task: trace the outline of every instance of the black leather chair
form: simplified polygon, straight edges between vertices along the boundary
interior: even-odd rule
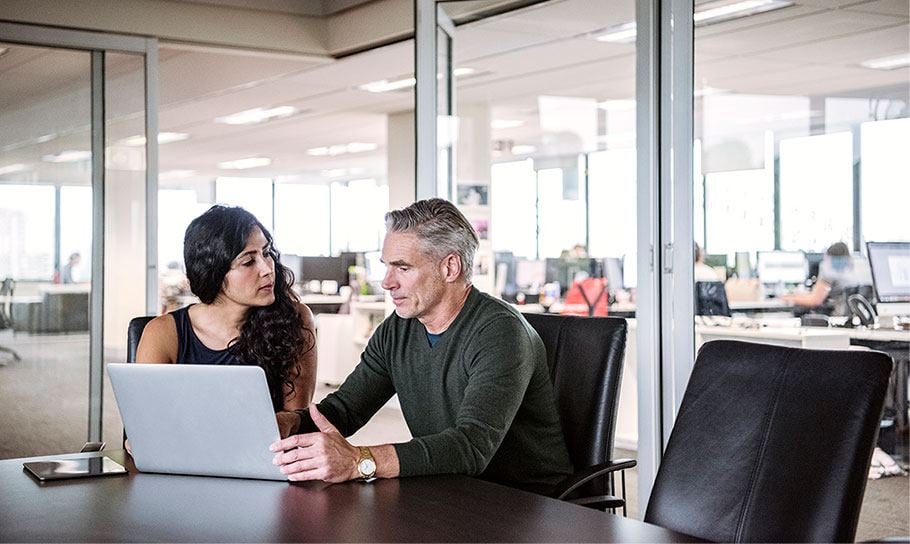
[[[11,278],[5,278],[0,285],[0,315],[0,330],[13,329],[13,323],[11,315],[12,299],[15,288],[15,281]],[[21,361],[21,357],[14,349],[0,345],[0,352],[7,353],[15,361]],[[0,364],[5,364],[5,362],[0,362]]]
[[[853,541],[892,362],[883,352],[867,351],[810,350],[732,341],[715,341],[704,344],[699,353],[657,475],[644,520],[706,540],[729,542],[826,542]]]
[[[127,362],[131,363],[135,362],[135,358],[141,336],[145,326],[157,316],[142,316],[131,319],[131,320],[128,326]]]
[[[620,471],[622,481],[622,498],[615,497],[614,472],[634,467],[637,461],[626,459],[611,460],[627,331],[627,323],[623,318],[563,316],[550,314],[525,314],[526,319],[542,339],[546,349],[548,363],[563,431],[571,460],[576,472],[559,485],[553,497],[600,509],[622,508],[625,515],[625,475]]]

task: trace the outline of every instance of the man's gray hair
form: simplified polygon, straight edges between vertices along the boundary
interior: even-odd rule
[[[473,227],[460,211],[449,201],[438,198],[416,201],[405,208],[388,212],[385,216],[387,232],[405,232],[415,234],[420,241],[425,253],[439,260],[451,253],[456,253],[460,258],[462,269],[461,277],[469,283],[472,276],[474,257],[479,244],[478,238]]]

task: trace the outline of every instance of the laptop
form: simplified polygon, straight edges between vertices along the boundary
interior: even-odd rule
[[[172,364],[136,364],[110,363],[107,368],[137,470],[147,472],[275,480],[288,480],[273,463],[274,454],[268,446],[279,438],[279,432],[263,369],[256,366]]]

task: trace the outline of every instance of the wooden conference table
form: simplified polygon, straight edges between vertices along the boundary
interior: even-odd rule
[[[139,473],[121,450],[73,455],[67,457],[95,457],[106,455],[128,467],[130,475],[66,480],[41,484],[22,469],[23,459],[0,460],[0,541],[34,542],[127,541],[211,542],[348,541],[448,541],[649,542],[694,541],[691,537],[648,524],[462,476],[410,478],[330,485],[321,483],[289,484],[280,482]]]

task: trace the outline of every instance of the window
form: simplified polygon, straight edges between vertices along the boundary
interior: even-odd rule
[[[242,207],[251,213],[269,230],[273,230],[273,209],[272,180],[268,178],[248,178],[218,177],[215,184],[216,202],[220,204]]]
[[[331,250],[334,255],[342,251],[371,251],[379,249],[385,232],[384,217],[388,207],[388,186],[377,186],[374,179],[350,180],[345,183],[332,183],[331,188]]]
[[[494,251],[511,251],[517,256],[528,258],[537,258],[537,225],[536,180],[532,160],[524,160],[493,164],[491,170],[491,222],[495,227],[491,232],[491,242]]]
[[[326,256],[330,254],[328,229],[330,214],[329,186],[322,184],[318,185],[283,183],[277,183],[275,187],[275,224],[274,235],[277,248],[283,253],[288,254],[317,256],[321,255]]]
[[[78,281],[90,281],[91,272],[92,238],[92,188],[88,186],[61,186],[60,191],[60,250],[59,261],[62,266],[68,262],[69,256],[75,253],[80,253],[81,263],[78,270]]]
[[[769,250],[774,248],[774,226],[773,173],[769,170],[760,169],[712,173],[705,176],[705,213],[706,229],[705,252],[717,254],[733,254],[738,251],[747,251]]]
[[[868,241],[910,241],[910,229],[906,222],[907,209],[910,202],[910,184],[907,179],[910,168],[910,155],[905,147],[910,140],[910,118],[862,123],[861,128],[861,193],[861,217],[863,238]]]
[[[0,232],[5,233],[0,239],[0,277],[10,277],[20,280],[50,280],[54,277],[55,213],[55,188],[50,185],[0,185]]]
[[[636,149],[626,148],[589,154],[588,162],[590,214],[589,255],[597,257],[621,257],[635,252],[636,237]]]

